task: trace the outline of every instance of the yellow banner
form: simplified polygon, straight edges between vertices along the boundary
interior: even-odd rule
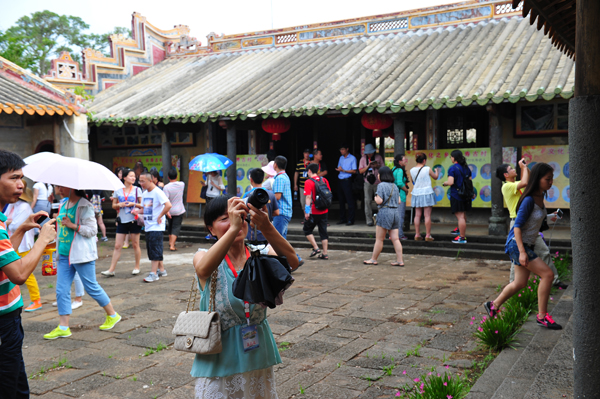
[[[543,162],[549,164],[554,170],[554,179],[552,188],[547,193],[545,204],[548,208],[570,208],[570,182],[569,159],[569,149],[567,144],[562,146],[526,146],[522,147],[522,155],[528,162],[530,170],[536,163]]]
[[[490,163],[491,156],[489,148],[470,148],[466,149],[460,149],[465,157],[472,174],[473,185],[476,193],[476,197],[472,203],[472,207],[487,208],[491,208],[491,178],[495,178],[493,173],[493,169]],[[428,157],[426,165],[435,171],[437,169],[439,173],[437,180],[431,179],[437,203],[436,207],[450,207],[450,187],[443,187],[442,183],[446,181],[448,177],[447,173],[452,164],[450,157],[451,149],[445,149],[441,150],[428,150],[406,151],[408,162],[406,169],[410,180],[410,169],[416,166],[416,153],[421,152],[425,153]],[[503,162],[514,164],[516,161],[516,148],[512,147],[503,148]],[[407,205],[411,204],[411,194],[407,195]]]
[[[146,156],[115,157],[113,159],[113,172],[117,168],[122,166],[131,169],[133,169],[135,165],[138,161],[143,163],[142,164],[149,172],[152,168],[156,168],[162,177],[162,156],[158,155],[148,155]],[[178,155],[173,155],[171,158],[171,165],[177,168],[178,175],[177,179],[179,180],[180,176],[180,159]],[[168,183],[168,177],[163,177],[163,182]]]
[[[245,154],[243,155],[237,155],[236,160],[236,178],[237,190],[236,195],[240,197],[251,189],[249,172],[255,168],[260,168],[267,165],[268,161],[266,155],[262,154],[258,155]],[[224,184],[227,185],[227,176],[224,174]]]

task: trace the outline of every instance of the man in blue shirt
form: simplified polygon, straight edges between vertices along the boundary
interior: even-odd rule
[[[273,189],[279,208],[279,215],[273,218],[273,224],[276,230],[281,234],[284,239],[287,239],[288,226],[292,216],[292,202],[291,183],[289,177],[285,172],[287,164],[287,159],[282,156],[275,157],[273,167],[276,173],[273,184]],[[297,254],[300,267],[303,263],[301,257]]]
[[[355,202],[352,190],[352,184],[351,179],[352,175],[356,173],[357,166],[357,162],[355,157],[349,153],[349,146],[344,142],[339,148],[341,155],[336,169],[339,173],[338,177],[339,181],[340,220],[337,224],[345,224],[349,226],[354,224],[355,216]],[[346,219],[346,204],[348,204],[348,216]]]

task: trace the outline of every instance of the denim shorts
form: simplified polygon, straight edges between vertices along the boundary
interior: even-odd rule
[[[512,262],[516,265],[520,266],[519,260],[520,252],[516,241],[513,238],[507,245],[506,250]],[[524,247],[530,261],[534,260],[534,259],[538,258],[537,254],[533,251],[534,246],[524,243]]]

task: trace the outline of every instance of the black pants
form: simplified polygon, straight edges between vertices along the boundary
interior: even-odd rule
[[[24,334],[21,322],[20,313],[16,317],[0,318],[0,337],[1,341],[0,348],[0,397],[8,399],[26,398],[30,397],[28,382],[22,352],[22,347]]]
[[[321,241],[328,240],[327,225],[327,220],[328,214],[327,213],[319,215],[312,214],[308,220],[305,219],[305,222],[303,226],[303,231],[305,236],[312,235],[315,227],[318,227],[318,230]]]
[[[355,201],[352,190],[352,184],[349,178],[345,179],[339,179],[339,191],[340,213],[340,220],[354,223],[355,217]],[[346,219],[346,211],[345,207],[347,203],[348,207],[348,216]]]

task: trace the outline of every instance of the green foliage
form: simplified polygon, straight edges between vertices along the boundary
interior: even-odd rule
[[[564,254],[560,254],[557,251],[553,256],[553,261],[558,273],[559,278],[562,282],[562,280],[569,280],[571,276],[572,272],[571,270],[572,258],[568,251]]]
[[[383,371],[389,376],[393,375],[392,374],[392,372],[395,367],[395,365],[393,364],[386,366],[383,367]]]
[[[527,286],[509,299],[506,303],[520,303],[523,307],[532,311],[536,311],[538,302],[537,296],[537,292],[539,284],[539,278],[535,276],[529,279]]]
[[[464,380],[469,390],[475,383],[479,377],[483,374],[485,370],[497,356],[497,353],[490,352],[480,361],[473,360],[471,369],[464,370]]]
[[[56,57],[61,51],[68,51],[76,62],[80,62],[79,50],[90,47],[107,55],[109,35],[116,33],[127,34],[129,30],[118,26],[111,32],[104,34],[87,34],[83,32],[89,29],[89,25],[79,17],[66,15],[62,15],[46,10],[37,12],[22,17],[11,27],[0,33],[0,55],[22,67],[30,70],[37,75],[43,75],[47,73],[50,67],[50,59]]]
[[[146,350],[144,354],[144,356],[148,356],[154,353],[156,353],[168,348],[169,347],[161,342],[159,342],[156,347],[157,348],[150,347],[146,348]]]
[[[301,394],[305,394],[305,389],[301,386],[303,385],[299,384],[299,393]]]
[[[520,324],[516,325],[508,323],[502,316],[491,318],[484,316],[484,317],[474,334],[480,345],[489,349],[499,351],[507,347],[513,347],[512,345],[516,338],[516,336],[520,330]]]
[[[90,94],[86,91],[84,85],[76,87],[73,89],[73,93],[83,98],[84,100],[85,101],[94,99],[94,96]]]
[[[61,357],[57,362],[46,368],[46,367],[42,366],[38,372],[30,376],[29,375],[29,379],[39,378],[49,371],[61,368],[72,368],[66,357]]]
[[[446,373],[443,376],[439,374],[434,374],[431,372],[426,375],[423,375],[419,378],[414,379],[412,387],[408,385],[403,386],[404,394],[400,396],[412,399],[444,399],[448,398],[457,399],[462,399],[467,395],[468,389],[465,383],[460,376]]]
[[[419,344],[413,349],[406,352],[406,357],[414,356],[419,357],[420,357],[420,348],[423,347]]]
[[[279,348],[279,352],[282,352],[288,349],[290,349],[291,345],[289,342],[281,342],[279,345],[278,350]]]

